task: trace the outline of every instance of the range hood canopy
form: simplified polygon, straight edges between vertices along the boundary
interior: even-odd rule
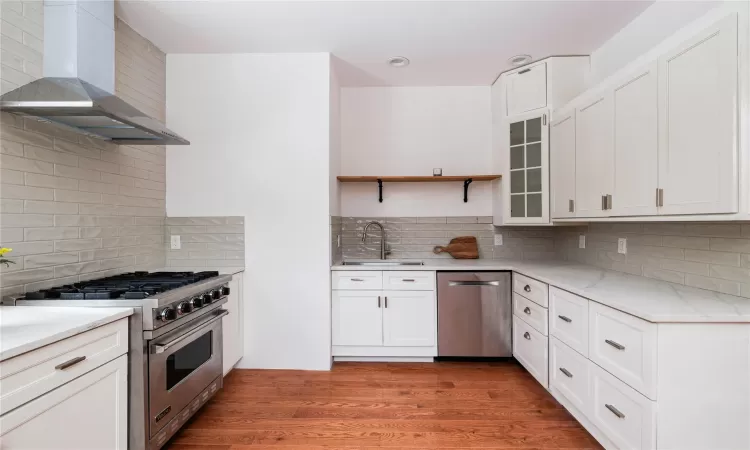
[[[0,109],[9,112],[32,116],[40,120],[58,124],[86,135],[111,141],[118,144],[145,145],[187,145],[188,141],[168,129],[158,121],[148,116],[117,97],[78,78],[59,78],[50,77],[37,80],[7,93],[0,98]]]
[[[44,4],[44,77],[0,96],[0,110],[29,116],[65,127],[79,133],[120,144],[143,145],[188,145],[188,141],[168,129],[159,121],[150,117],[114,95],[115,61],[114,0],[73,0],[57,1],[47,0]]]

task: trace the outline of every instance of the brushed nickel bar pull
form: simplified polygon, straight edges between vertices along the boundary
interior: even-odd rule
[[[607,194],[606,197],[606,209],[611,210],[612,208],[612,196],[611,194]]]
[[[378,296],[378,308],[382,307],[381,306],[381,296]]]
[[[528,340],[531,340],[531,337],[529,333],[527,332],[526,331],[523,335],[524,338]]]
[[[601,197],[601,208],[602,210],[606,210],[606,197],[607,196],[603,195]]]
[[[558,315],[558,319],[559,318],[564,321],[568,323],[571,323],[572,321],[573,320],[567,317],[562,315]]]
[[[388,298],[389,297],[385,296],[384,301],[384,307],[387,308],[388,308]]]
[[[365,279],[357,278],[351,278],[350,280],[354,282],[363,282],[364,280]]]
[[[86,356],[79,356],[55,366],[56,371],[57,370],[64,370],[77,364],[85,360],[86,360]]]
[[[560,368],[559,370],[565,375],[569,378],[573,378],[573,375],[568,370],[564,368]]]
[[[529,307],[525,307],[523,311],[525,313],[528,315],[531,315],[531,311]]]
[[[571,199],[569,201],[569,212],[573,213],[575,208],[574,205],[574,201],[575,200]]]
[[[414,282],[417,280],[413,279],[402,279],[403,282]]]
[[[622,345],[614,341],[610,340],[605,340],[605,344],[606,343],[615,348],[618,350],[625,350],[625,347]]]
[[[605,407],[610,411],[616,416],[621,419],[625,419],[625,415],[621,412],[614,406],[609,404],[605,404]]]
[[[664,189],[660,188],[658,188],[657,191],[657,206],[659,207],[663,207],[664,205]]]
[[[532,70],[529,68],[526,69],[522,70],[517,73],[519,74],[523,74],[528,72]]]

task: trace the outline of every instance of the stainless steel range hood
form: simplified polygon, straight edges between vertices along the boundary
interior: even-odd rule
[[[0,110],[32,116],[40,120],[51,122],[90,136],[111,141],[118,144],[145,145],[187,145],[188,141],[168,129],[158,121],[148,116],[117,97],[78,78],[58,78],[50,77],[37,80],[5,94],[0,99]]]
[[[161,122],[150,117],[113,94],[115,90],[115,21],[113,0],[76,0],[54,1],[46,0],[44,6],[44,77],[6,93],[0,97],[0,110],[29,116],[74,130],[79,133],[120,144],[141,145],[188,145],[188,141],[165,127]]]

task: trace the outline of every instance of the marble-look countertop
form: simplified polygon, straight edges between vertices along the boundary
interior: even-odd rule
[[[59,307],[29,306],[0,306],[0,362],[8,359],[106,324],[133,315],[133,308]]]
[[[750,323],[750,299],[646,278],[564,261],[522,261],[510,259],[504,260],[439,260],[425,260],[424,266],[345,266],[339,264],[332,266],[332,270],[392,270],[409,271],[416,270],[439,271],[477,271],[486,270],[513,271],[519,273],[651,322],[717,322]]]

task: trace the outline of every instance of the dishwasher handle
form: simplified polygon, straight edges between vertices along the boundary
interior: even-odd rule
[[[497,281],[449,281],[448,285],[451,286],[499,286],[501,282]]]

